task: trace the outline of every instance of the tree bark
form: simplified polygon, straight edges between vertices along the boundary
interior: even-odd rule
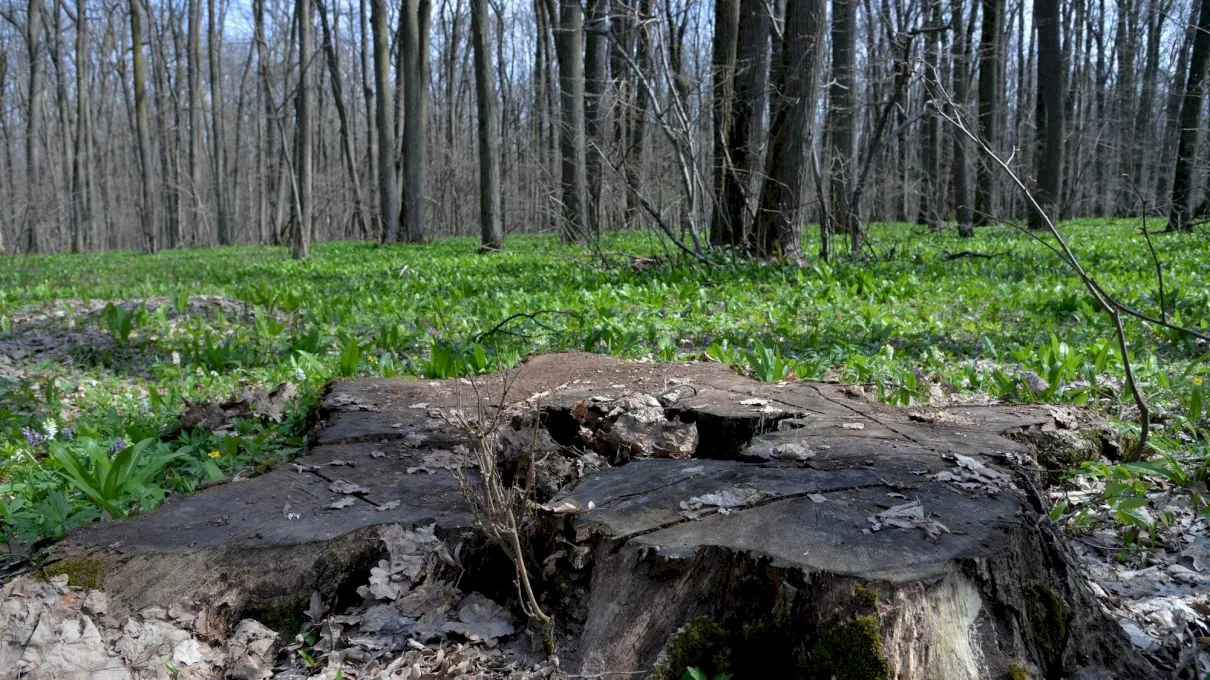
[[[313,124],[312,119],[313,89],[309,66],[313,56],[314,26],[311,0],[296,0],[298,35],[299,78],[296,98],[296,128],[295,133],[297,150],[295,155],[296,171],[296,216],[292,241],[292,258],[297,259],[309,258],[312,235],[313,183]]]
[[[501,249],[503,236],[501,223],[499,147],[500,143],[497,116],[497,100],[493,80],[494,69],[488,18],[488,0],[471,0],[471,26],[474,56],[475,80],[477,103],[477,123],[479,154],[479,174],[481,250],[496,251]]]
[[[73,252],[81,252],[95,233],[95,218],[91,196],[91,172],[92,140],[91,109],[87,80],[88,47],[89,34],[88,29],[87,6],[85,0],[76,0],[76,37],[75,52],[76,120],[72,174],[74,219],[78,230],[73,240]],[[0,253],[3,249],[2,235],[0,236]]]
[[[856,105],[855,54],[857,0],[832,0],[832,78],[828,88],[828,104],[825,121],[828,153],[829,208],[827,212],[832,224],[826,226],[830,233],[852,231],[858,224],[857,207],[849,204],[856,161],[856,124],[860,117]]]
[[[818,73],[822,43],[825,10],[823,0],[796,0],[787,6],[781,50],[774,68],[775,89],[771,102],[772,114],[765,182],[757,215],[757,232],[760,254],[766,257],[784,257],[793,261],[801,259],[801,240],[812,129],[818,94]]]
[[[222,37],[219,27],[217,0],[208,0],[207,9],[207,41],[211,98],[211,107],[213,180],[215,201],[216,233],[219,245],[229,245],[231,241],[228,198],[229,194],[228,188],[224,91],[223,87],[223,72],[221,63]]]
[[[1001,65],[1003,48],[1001,23],[1003,14],[1004,0],[980,0],[982,12],[980,43],[978,55],[978,110],[979,132],[989,148],[995,152],[998,148],[998,133],[1000,101]],[[996,213],[996,183],[992,177],[993,169],[984,159],[977,163],[977,179],[975,187],[975,208],[973,220],[975,226],[985,226]]]
[[[587,0],[587,20],[585,26],[585,92],[584,96],[586,148],[587,226],[591,234],[600,235],[602,214],[601,197],[603,185],[602,162],[605,141],[602,103],[607,81],[608,48],[607,21],[609,10],[609,0]]]
[[[410,242],[421,242],[424,238],[423,208],[424,204],[424,179],[426,171],[425,134],[427,119],[429,40],[431,4],[430,0],[407,0],[401,9],[403,33],[400,37],[403,67],[404,93],[404,137],[403,142],[404,176],[403,206],[401,218],[405,238]]]
[[[756,246],[752,239],[751,218],[755,196],[759,193],[757,171],[769,76],[771,16],[764,0],[740,0],[740,17],[734,89],[735,97],[730,129],[727,136],[732,169],[727,175],[722,199],[723,209],[732,228],[732,246],[751,252]]]
[[[371,0],[371,29],[372,33],[375,92],[374,102],[375,124],[377,135],[379,214],[379,238],[387,243],[399,240],[399,204],[395,160],[395,123],[391,98],[389,40],[386,18],[386,0]]]
[[[362,238],[370,232],[365,219],[364,200],[353,145],[350,120],[344,100],[341,82],[343,78],[337,53],[334,44],[331,27],[323,0],[316,0],[323,36],[323,47],[329,72],[330,87],[332,91],[333,103],[338,115],[341,152],[354,200],[353,220]]]
[[[925,101],[924,106],[923,134],[921,136],[921,185],[920,198],[917,213],[917,224],[926,225],[930,231],[940,231],[939,193],[938,188],[940,177],[940,122],[935,108],[940,104],[936,101]],[[940,30],[931,30],[926,37],[926,46],[923,65],[926,80],[935,83],[940,79]],[[941,22],[941,0],[931,0],[930,22],[932,27],[938,27]],[[930,98],[928,93],[933,90],[926,86],[925,91],[926,100]]]
[[[952,0],[953,51],[952,94],[954,105],[949,108],[949,116],[966,121],[967,115],[970,42],[970,33],[965,23],[963,0]],[[956,222],[959,234],[964,237],[973,236],[973,220],[970,189],[968,140],[965,134],[951,125],[952,156],[951,165]],[[972,27],[976,7],[972,7],[971,17]]]
[[[1037,181],[1036,199],[1043,210],[1055,221],[1063,216],[1061,202],[1064,123],[1063,108],[1063,68],[1060,38],[1060,0],[1034,0],[1033,17],[1037,32],[1037,97],[1035,113],[1036,145],[1035,166]],[[1032,229],[1043,228],[1042,214],[1031,208],[1029,212],[1029,224]]]
[[[559,138],[560,144],[563,226],[563,239],[568,242],[584,240],[588,235],[585,211],[587,178],[585,136],[583,37],[583,14],[578,0],[561,0],[556,41],[556,54],[559,72],[560,115]]]
[[[734,242],[733,228],[723,200],[728,174],[733,172],[729,150],[728,138],[735,102],[735,76],[739,35],[740,9],[740,0],[715,0],[714,7],[715,32],[713,38],[712,71],[713,170],[714,176],[714,193],[710,240],[712,246],[721,248]]]
[[[1168,231],[1192,231],[1192,196],[1193,176],[1201,119],[1201,111],[1205,96],[1205,82],[1207,66],[1210,62],[1210,0],[1201,0],[1186,82],[1179,117],[1179,139],[1172,186],[1172,203],[1169,213]]]
[[[28,0],[25,34],[28,53],[26,117],[25,121],[26,201],[23,227],[26,231],[26,252],[35,253],[39,251],[39,232],[41,227],[43,211],[36,205],[37,193],[42,187],[42,166],[40,154],[41,92],[43,38],[42,33],[42,0]]]
[[[143,246],[146,252],[155,252],[158,246],[156,235],[156,214],[155,179],[152,158],[152,147],[145,81],[146,77],[142,41],[142,24],[138,0],[130,0],[129,6],[132,43],[132,73],[135,107],[138,158],[140,170],[142,203],[139,207],[139,213],[144,242]]]

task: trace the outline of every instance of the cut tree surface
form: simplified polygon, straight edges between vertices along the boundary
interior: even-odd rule
[[[1060,535],[1045,522],[1030,478],[1035,454],[1020,432],[1060,430],[1074,425],[1045,408],[965,406],[948,409],[898,409],[869,404],[830,384],[761,384],[715,364],[629,363],[595,355],[564,354],[533,357],[518,367],[504,397],[501,377],[445,381],[362,379],[335,383],[325,396],[321,423],[308,455],[259,477],[172,499],[153,513],[81,529],[55,548],[60,565],[97,564],[98,582],[116,607],[129,611],[186,600],[206,611],[212,628],[307,601],[312,591],[340,604],[382,555],[379,525],[429,526],[452,545],[472,536],[474,521],[450,469],[472,464],[464,439],[440,415],[441,410],[501,404],[514,414],[540,407],[554,457],[569,463],[566,486],[553,485],[545,507],[582,510],[550,517],[533,530],[534,569],[548,610],[556,614],[564,668],[583,675],[644,671],[655,677],[678,677],[688,664],[741,677],[962,678],[1154,677],[1155,673],[1091,595]],[[467,580],[498,584],[501,603],[514,592],[507,563],[483,558],[495,574],[477,574],[464,555]]]

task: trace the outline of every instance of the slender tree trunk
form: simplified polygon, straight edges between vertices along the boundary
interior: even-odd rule
[[[231,241],[228,208],[228,184],[225,133],[225,110],[223,84],[223,73],[221,65],[222,36],[219,27],[217,0],[207,0],[207,40],[211,97],[212,149],[217,238],[220,245],[228,245]]]
[[[395,160],[395,125],[391,97],[389,39],[386,21],[386,0],[371,0],[371,17],[375,89],[374,107],[377,136],[379,212],[379,237],[386,242],[398,241],[399,223],[398,217],[400,204],[398,196]]]
[[[1059,0],[1034,0],[1033,17],[1037,32],[1037,99],[1035,125],[1037,131],[1035,164],[1037,180],[1037,199],[1042,208],[1054,219],[1062,218],[1061,200],[1064,122],[1062,101],[1064,73],[1060,41],[1060,25]],[[1030,226],[1035,229],[1042,228],[1042,215],[1030,209]]]
[[[1003,46],[1001,24],[1005,0],[980,0],[982,11],[980,46],[978,56],[978,109],[979,131],[985,143],[994,151],[998,150],[999,138],[1000,95]],[[985,226],[996,213],[996,182],[993,178],[992,169],[986,160],[980,159],[977,165],[977,179],[975,187],[975,211],[972,219],[976,226]]]
[[[602,164],[605,140],[602,102],[607,81],[608,47],[607,22],[609,11],[609,0],[587,0],[587,20],[585,26],[585,42],[586,50],[584,59],[585,79],[585,125],[586,143],[587,227],[594,236],[600,233],[602,214],[601,197],[603,185]]]
[[[1172,203],[1169,215],[1168,230],[1173,231],[1192,231],[1192,202],[1193,172],[1197,150],[1202,108],[1204,103],[1206,70],[1210,60],[1210,0],[1201,0],[1197,23],[1180,112],[1179,139],[1172,186]]]
[[[957,119],[967,120],[969,57],[970,51],[969,30],[965,23],[963,0],[952,0],[953,52],[952,95],[955,106],[949,108],[949,115]],[[956,220],[959,234],[965,237],[973,236],[973,219],[969,178],[969,158],[966,135],[951,125],[952,154],[951,166]],[[972,7],[971,20],[975,15],[975,7]]]
[[[781,51],[774,67],[775,92],[771,100],[772,113],[766,169],[767,179],[762,190],[756,229],[763,256],[784,257],[793,261],[801,259],[801,240],[814,113],[818,103],[818,72],[821,60],[825,8],[823,0],[797,0],[787,5]]]
[[[427,119],[428,70],[429,58],[428,52],[431,6],[430,0],[407,0],[403,8],[403,33],[400,37],[403,67],[404,91],[404,182],[402,219],[404,226],[404,235],[410,243],[422,241],[424,237],[423,211],[424,203],[424,179],[426,171],[425,134]]]
[[[323,47],[330,76],[330,86],[332,91],[333,103],[338,115],[341,152],[354,200],[353,219],[359,233],[363,235],[369,232],[365,221],[364,200],[359,176],[356,165],[357,161],[353,147],[349,116],[345,105],[341,83],[343,78],[337,53],[334,44],[331,27],[323,0],[316,0],[323,38]]]
[[[832,79],[828,87],[828,106],[826,114],[826,123],[829,193],[830,204],[828,214],[833,223],[827,226],[829,232],[848,232],[857,227],[857,206],[849,206],[856,160],[856,125],[859,118],[859,111],[856,105],[855,56],[857,0],[832,0]]]
[[[920,198],[917,213],[917,224],[925,225],[932,231],[940,231],[939,187],[940,179],[940,121],[935,111],[927,110],[930,105],[926,102],[921,139],[922,176]],[[925,77],[928,81],[937,82],[940,78],[940,30],[932,30],[927,34],[924,61]],[[941,24],[941,0],[931,0],[931,26],[935,27]],[[939,102],[933,102],[934,107]]]
[[[72,174],[75,220],[77,227],[73,240],[73,252],[82,252],[86,247],[87,241],[96,231],[90,186],[92,147],[91,108],[87,81],[89,54],[88,8],[85,0],[78,0],[76,4],[75,84],[76,92],[76,120]],[[0,251],[3,250],[2,237],[0,237]],[[6,77],[0,73],[0,79]]]
[[[490,251],[501,250],[503,235],[501,221],[500,190],[499,137],[496,94],[493,81],[494,68],[488,19],[489,5],[488,0],[471,0],[471,27],[474,55],[475,81],[477,104],[477,121],[479,156],[479,176],[481,248]]]
[[[588,236],[585,211],[587,181],[585,139],[583,36],[583,13],[578,0],[561,0],[556,43],[556,49],[559,73],[560,111],[559,137],[561,150],[563,217],[563,236],[565,241],[579,241]]]
[[[41,228],[43,211],[40,206],[36,205],[38,194],[42,188],[42,167],[40,154],[41,92],[43,38],[42,33],[42,0],[28,0],[25,36],[28,51],[26,125],[24,145],[26,165],[26,201],[23,227],[26,231],[26,248],[28,252],[38,252],[40,248],[39,233]],[[137,19],[132,19],[132,25]]]
[[[296,0],[296,9],[298,32],[299,79],[296,98],[296,128],[295,132],[297,149],[295,156],[296,170],[296,208],[297,212],[292,242],[292,255],[295,260],[309,258],[312,235],[313,211],[313,123],[312,119],[313,89],[309,65],[313,56],[313,44],[314,26],[311,0]]]
[[[769,45],[772,22],[765,0],[740,0],[740,17],[734,89],[735,97],[730,130],[727,134],[732,171],[727,174],[722,201],[732,228],[732,246],[751,252],[756,246],[752,238],[750,216],[753,210],[754,198],[758,192],[756,172],[759,161],[760,144],[769,75]]]
[[[714,182],[714,192],[710,241],[713,247],[723,247],[734,242],[733,228],[723,200],[728,174],[733,172],[729,150],[728,135],[730,131],[735,95],[735,76],[739,36],[740,0],[715,0],[714,7],[715,30],[713,38],[712,77],[713,164]]]
[[[156,238],[156,193],[146,89],[146,78],[142,40],[142,22],[138,0],[130,0],[130,23],[132,42],[132,72],[135,108],[138,156],[141,175],[141,192],[142,202],[139,208],[140,219],[144,241],[144,249],[148,252],[156,252],[158,245]]]

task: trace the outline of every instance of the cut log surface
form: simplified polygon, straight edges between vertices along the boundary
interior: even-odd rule
[[[103,588],[115,603],[130,610],[187,599],[211,609],[211,619],[232,622],[272,603],[305,600],[313,590],[332,597],[348,578],[376,560],[379,524],[436,525],[439,536],[455,537],[474,531],[474,520],[445,461],[457,460],[464,440],[435,410],[494,404],[543,408],[545,426],[568,458],[584,448],[584,404],[608,404],[628,393],[661,398],[668,422],[697,429],[693,458],[642,458],[587,472],[549,501],[585,509],[557,519],[556,538],[532,545],[575,545],[588,557],[575,565],[554,555],[534,554],[535,563],[553,565],[539,585],[557,618],[564,669],[583,675],[624,672],[679,678],[685,665],[726,665],[736,677],[937,678],[1148,678],[1156,675],[1091,595],[1060,534],[1048,525],[1033,488],[1031,447],[1005,432],[1070,428],[1045,407],[967,406],[897,409],[853,398],[839,385],[816,383],[763,384],[711,363],[641,363],[583,354],[534,356],[518,367],[505,395],[499,376],[467,381],[362,379],[337,382],[325,394],[320,424],[307,454],[264,475],[175,498],[154,512],[77,531],[55,548],[55,560],[100,559]]]

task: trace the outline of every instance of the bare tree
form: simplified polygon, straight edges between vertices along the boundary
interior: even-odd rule
[[[502,234],[500,200],[499,135],[497,115],[497,99],[492,78],[493,64],[488,17],[488,0],[471,0],[471,26],[474,56],[477,106],[477,122],[479,153],[479,175],[481,246],[483,250],[500,250],[502,246]]]
[[[42,119],[41,104],[41,87],[43,39],[42,34],[42,0],[28,0],[25,30],[25,38],[28,56],[27,102],[25,120],[25,134],[26,182],[27,202],[25,208],[24,227],[27,235],[26,246],[27,252],[38,252],[41,214],[34,204],[34,193],[42,184],[42,169],[40,153],[39,128]]]
[[[362,239],[368,237],[370,232],[364,216],[364,202],[353,144],[350,119],[345,103],[343,89],[341,84],[342,74],[339,58],[333,41],[332,32],[324,0],[316,0],[322,32],[323,47],[329,72],[329,78],[333,103],[338,115],[341,152],[354,199],[353,212],[353,220]]]
[[[757,241],[762,255],[801,260],[801,236],[812,130],[818,95],[818,74],[822,44],[825,8],[822,0],[796,0],[787,5],[781,52],[774,66],[774,92],[771,103],[772,115],[765,181],[756,220]]]

